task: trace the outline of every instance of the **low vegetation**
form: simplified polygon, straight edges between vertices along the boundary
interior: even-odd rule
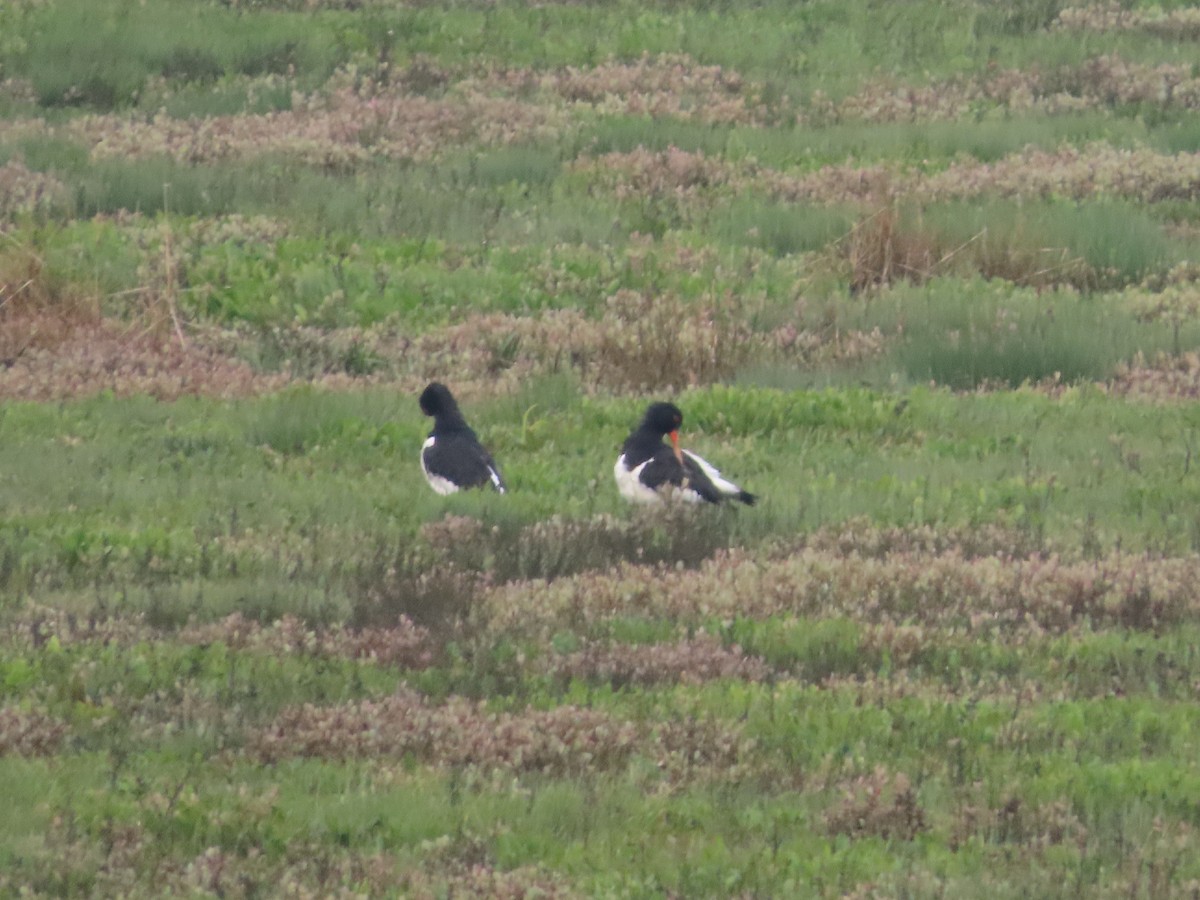
[[[391,0],[143,0],[18,0],[0,6],[0,771],[11,813],[0,824],[0,894],[32,897],[581,896],[1192,896],[1200,890],[1196,579],[1200,571],[1200,315],[1197,16],[1185,3],[927,0],[900,5],[820,2],[408,3]],[[684,439],[761,497],[754,509],[628,509],[610,479],[615,454],[649,399],[671,396],[685,412]],[[414,398],[429,379],[447,381],[504,470],[510,493],[437,496],[424,486],[416,455],[429,426]]]

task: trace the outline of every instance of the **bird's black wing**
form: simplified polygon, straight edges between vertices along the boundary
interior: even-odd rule
[[[686,450],[683,451],[688,477],[692,479],[694,488],[706,499],[716,502],[735,499],[747,505],[755,505],[757,497],[726,478],[712,465],[695,453]]]
[[[423,449],[423,461],[427,472],[445,479],[461,488],[467,488],[490,485],[500,492],[504,492],[506,488],[498,467],[489,453],[470,432],[455,431],[449,434],[435,436],[434,445]]]
[[[717,503],[724,499],[722,495],[705,473],[686,456],[682,465],[671,448],[664,446],[648,461],[640,473],[639,480],[648,487],[655,490],[667,485],[693,490],[705,501]]]
[[[697,464],[690,454],[685,454],[683,466],[686,486],[701,496],[706,502],[719,503],[726,499],[726,495],[716,486],[701,466]]]

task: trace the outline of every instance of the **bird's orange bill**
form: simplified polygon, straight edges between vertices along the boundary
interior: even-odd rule
[[[674,449],[674,453],[681,466],[684,464],[682,452],[679,445],[678,430],[670,431],[670,436]]]

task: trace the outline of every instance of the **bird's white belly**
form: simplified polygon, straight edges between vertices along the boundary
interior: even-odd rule
[[[661,502],[662,498],[656,491],[641,483],[640,478],[641,473],[647,463],[643,463],[631,470],[627,467],[624,453],[618,459],[614,467],[614,475],[620,493],[625,500],[636,503],[650,503]]]
[[[666,485],[657,491],[641,482],[640,477],[649,460],[631,469],[626,466],[623,453],[614,467],[614,474],[620,494],[628,501],[641,504],[662,503],[669,499],[696,503],[703,502],[703,497],[691,488]]]
[[[444,477],[432,473],[426,468],[424,451],[434,446],[436,439],[431,436],[424,442],[420,456],[422,470],[428,482],[434,491],[440,495],[448,495],[458,491],[459,487]]]

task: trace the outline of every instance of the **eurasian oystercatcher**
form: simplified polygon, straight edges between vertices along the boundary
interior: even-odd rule
[[[434,426],[421,451],[421,463],[424,474],[431,487],[439,494],[447,495],[462,489],[491,485],[498,493],[505,493],[506,487],[497,466],[489,452],[481,445],[475,433],[466,423],[450,390],[442,383],[432,382],[420,394],[419,404],[423,414],[434,417]]]
[[[674,494],[688,501],[718,503],[727,500],[737,500],[748,505],[754,505],[756,497],[720,475],[719,471],[700,456],[679,447],[678,431],[683,419],[682,413],[673,403],[657,402],[649,406],[640,424],[626,440],[613,471],[621,495],[631,501],[644,503],[661,501],[665,495]],[[668,446],[663,440],[666,435],[671,438],[672,446]]]

